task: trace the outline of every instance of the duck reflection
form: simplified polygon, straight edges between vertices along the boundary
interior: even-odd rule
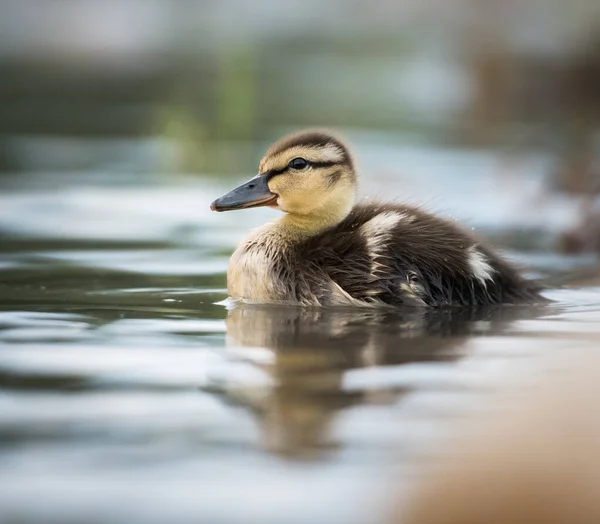
[[[465,342],[470,336],[501,331],[513,320],[523,316],[522,308],[500,308],[475,309],[453,308],[438,310],[401,310],[312,309],[277,306],[238,305],[228,313],[227,322],[227,346],[267,348],[273,352],[273,359],[255,364],[270,377],[272,386],[260,395],[233,384],[225,384],[220,392],[225,398],[250,410],[258,420],[262,435],[262,443],[269,452],[296,457],[311,457],[335,446],[330,435],[331,424],[339,410],[358,404],[393,402],[408,389],[404,387],[350,387],[344,384],[345,374],[352,369],[398,365],[418,362],[455,361],[465,353]]]

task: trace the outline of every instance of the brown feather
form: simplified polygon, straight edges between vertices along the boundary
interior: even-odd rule
[[[275,300],[304,304],[323,305],[335,305],[336,301],[332,288],[332,282],[353,299],[368,305],[417,306],[476,305],[542,301],[538,285],[521,277],[515,268],[486,247],[476,238],[453,223],[408,206],[389,204],[357,205],[341,223],[312,237],[287,240],[287,244],[278,248],[266,239],[246,245],[246,251],[259,250],[270,259],[271,269],[270,276],[276,289],[280,290]],[[411,221],[400,219],[389,234],[389,241],[382,246],[383,251],[376,259],[376,271],[372,270],[372,260],[361,227],[374,218],[386,212],[410,217]],[[474,246],[486,258],[493,271],[491,278],[483,282],[474,275],[468,260],[468,250]]]

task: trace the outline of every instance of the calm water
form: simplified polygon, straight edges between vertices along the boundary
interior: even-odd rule
[[[0,179],[0,518],[2,522],[46,522],[371,523],[384,518],[391,493],[400,493],[418,473],[418,458],[442,444],[454,421],[481,405],[486,392],[542,354],[596,344],[600,333],[600,288],[581,286],[548,290],[549,306],[427,312],[387,312],[259,307],[226,309],[225,272],[230,252],[248,228],[274,216],[268,209],[212,215],[207,203],[240,180],[116,173],[108,169],[85,173],[21,174]],[[574,204],[538,192],[545,159],[532,157],[511,163],[516,179],[500,178],[508,165],[485,152],[443,151],[392,147],[363,140],[363,166],[380,174],[363,181],[364,192],[412,198],[478,228],[497,241],[534,276],[575,273],[596,264],[593,259],[566,259],[545,251],[558,229],[572,221]]]

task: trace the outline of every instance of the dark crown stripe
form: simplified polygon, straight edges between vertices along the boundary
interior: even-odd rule
[[[292,136],[275,145],[276,148],[270,153],[274,155],[278,154],[288,149],[295,147],[301,147],[314,148],[325,147],[328,145],[332,145],[339,149],[342,156],[340,163],[350,164],[350,159],[351,157],[345,145],[332,136],[325,133],[317,132],[310,132]]]

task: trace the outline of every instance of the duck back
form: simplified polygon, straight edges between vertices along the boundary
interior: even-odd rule
[[[284,258],[287,277],[294,281],[294,289],[289,291],[300,302],[317,302],[322,305],[336,304],[412,306],[477,305],[541,301],[538,285],[521,277],[514,267],[481,243],[478,239],[452,222],[432,215],[414,207],[391,204],[363,204],[355,206],[349,215],[335,227],[296,244]]]

